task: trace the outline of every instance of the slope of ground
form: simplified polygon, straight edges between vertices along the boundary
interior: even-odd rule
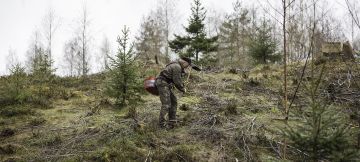
[[[283,127],[282,90],[282,71],[281,66],[273,66],[260,66],[247,73],[240,73],[224,71],[214,72],[204,72],[192,74],[190,78],[189,93],[184,95],[177,93],[179,103],[177,116],[179,121],[176,128],[170,130],[158,128],[157,123],[161,104],[157,96],[143,95],[144,103],[136,108],[137,112],[136,120],[127,117],[127,109],[117,110],[112,107],[112,100],[102,95],[104,75],[94,76],[87,85],[67,86],[68,98],[55,100],[51,109],[41,109],[28,106],[32,113],[12,116],[1,116],[0,121],[1,134],[0,155],[2,161],[279,161],[282,137],[279,130]],[[306,93],[301,89],[293,105],[294,109],[290,113],[290,123],[300,120],[296,113],[306,106]],[[290,94],[293,94],[303,67],[295,64],[290,66],[289,86]],[[289,155],[303,156],[301,150],[289,147]],[[359,129],[355,121],[349,121],[355,125],[353,129]],[[325,78],[330,81],[332,74]],[[337,100],[342,96],[335,95]],[[360,76],[356,73],[352,73],[356,77]],[[360,95],[356,92],[353,96]],[[17,106],[10,106],[9,109]],[[304,77],[310,79],[308,75]]]

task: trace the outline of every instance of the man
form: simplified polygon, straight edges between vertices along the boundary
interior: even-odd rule
[[[175,127],[176,121],[177,100],[176,97],[172,91],[172,85],[176,85],[174,86],[180,91],[184,93],[186,93],[186,88],[185,88],[181,78],[182,73],[184,73],[184,69],[189,68],[187,67],[191,66],[196,70],[201,70],[195,66],[196,65],[191,64],[191,59],[184,57],[182,57],[176,61],[172,62],[165,67],[157,78],[155,83],[159,92],[160,99],[162,104],[161,111],[160,109],[159,123],[160,127],[164,128],[166,124],[165,117],[166,113],[168,113],[168,127],[171,129]]]

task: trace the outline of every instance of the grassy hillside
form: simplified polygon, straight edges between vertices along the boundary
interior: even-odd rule
[[[0,160],[5,161],[281,161],[281,149],[284,137],[281,132],[285,127],[282,103],[282,67],[277,65],[259,66],[247,72],[226,69],[192,73],[189,86],[189,93],[183,95],[177,92],[179,103],[177,116],[179,120],[177,128],[169,130],[160,129],[157,125],[161,103],[157,96],[153,96],[145,93],[142,97],[145,102],[137,108],[137,120],[128,117],[128,108],[118,110],[113,108],[114,100],[103,95],[105,75],[101,74],[91,76],[86,83],[74,78],[57,78],[57,85],[62,92],[58,97],[51,99],[52,103],[48,108],[43,108],[35,104],[23,104],[2,106],[0,110]],[[335,62],[326,65],[327,73],[322,79],[323,83],[319,91],[319,99],[332,104],[330,108],[337,111],[346,121],[350,127],[350,135],[356,144],[359,131],[358,118],[356,114],[359,110],[359,100],[360,69],[358,64],[348,64]],[[289,125],[297,125],[303,120],[304,112],[308,107],[309,103],[306,87],[317,75],[311,76],[310,68],[307,68],[306,74],[290,110]],[[289,94],[290,102],[299,80],[303,64],[291,64],[289,78]],[[295,161],[306,154],[299,149],[291,146],[290,141],[287,151],[289,161]],[[318,74],[321,64],[315,67],[314,73]],[[334,85],[334,92],[327,90],[330,84]],[[352,69],[352,79],[348,78],[349,69]]]

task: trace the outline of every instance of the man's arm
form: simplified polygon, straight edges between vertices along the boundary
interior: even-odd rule
[[[172,79],[174,83],[176,88],[180,91],[185,93],[185,89],[181,78],[182,70],[181,66],[177,65],[175,65],[172,70],[173,74],[172,77],[173,77]]]

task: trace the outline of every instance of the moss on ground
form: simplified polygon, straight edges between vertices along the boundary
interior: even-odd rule
[[[182,96],[184,97],[179,97],[178,102],[179,105],[185,104],[189,105],[193,105],[198,104],[201,102],[201,98],[197,96]]]

